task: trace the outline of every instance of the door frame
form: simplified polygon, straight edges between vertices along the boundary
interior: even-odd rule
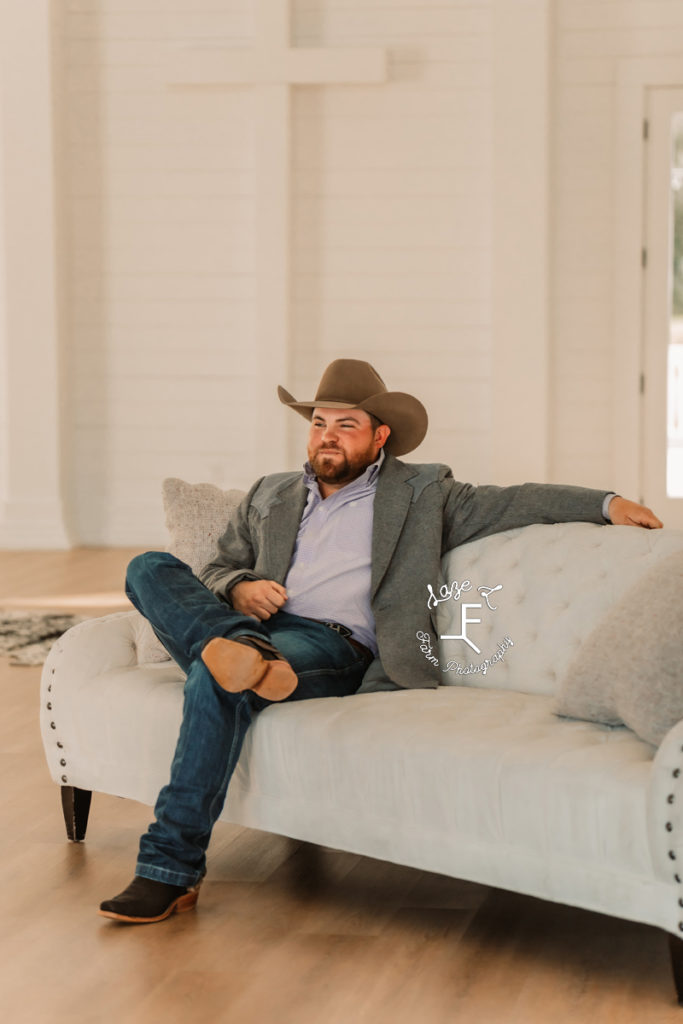
[[[667,431],[669,382],[667,368],[671,333],[672,191],[671,187],[672,117],[683,113],[683,87],[658,87],[648,89],[648,139],[646,149],[646,189],[644,199],[644,224],[647,264],[643,290],[643,327],[642,362],[646,388],[642,396],[641,475],[645,500],[669,526],[683,527],[683,498],[669,498],[667,491],[668,437]]]
[[[645,184],[646,156],[644,130],[647,113],[648,90],[657,87],[683,88],[683,57],[626,59],[618,61],[614,165],[614,268],[613,401],[612,440],[614,481],[612,485],[618,492],[635,499],[642,497],[643,478],[641,461],[643,421],[643,405],[641,393],[641,375],[643,371],[644,303],[643,251],[645,232]]]

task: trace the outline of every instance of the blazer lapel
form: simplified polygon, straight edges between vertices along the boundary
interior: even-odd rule
[[[271,504],[263,525],[264,532],[263,537],[265,562],[273,579],[283,582],[287,574],[293,553],[299,526],[307,498],[308,493],[302,478],[284,488],[274,499]]]
[[[414,470],[388,455],[379,476],[374,504],[373,519],[371,598],[374,597],[389,565],[408,512],[413,495],[413,490],[406,480],[414,475]]]

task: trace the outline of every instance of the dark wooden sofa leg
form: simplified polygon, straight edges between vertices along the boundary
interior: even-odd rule
[[[683,1006],[683,939],[669,933],[668,937],[672,968],[677,997],[679,1005]]]
[[[289,862],[289,881],[292,891],[300,898],[310,898],[317,897],[323,888],[325,881],[325,867],[321,848],[315,844],[297,840],[290,840],[290,848],[293,855]]]
[[[68,786],[61,786],[61,793],[62,805],[68,840],[81,843],[85,837],[92,795],[91,791],[87,791]]]

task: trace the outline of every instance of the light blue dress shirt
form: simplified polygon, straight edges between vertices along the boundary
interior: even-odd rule
[[[318,619],[339,622],[351,630],[354,637],[377,655],[375,623],[370,604],[373,509],[378,475],[385,456],[381,450],[378,458],[358,478],[323,499],[315,476],[308,462],[304,468],[304,480],[308,493],[289,570],[284,583],[288,596],[282,611]]]

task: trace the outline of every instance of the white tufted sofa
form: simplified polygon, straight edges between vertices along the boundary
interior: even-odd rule
[[[552,710],[556,685],[576,651],[603,614],[646,571],[683,547],[683,532],[568,524],[527,527],[468,544],[445,556],[443,569],[446,582],[470,580],[471,591],[439,602],[431,652],[436,655],[436,635],[456,635],[462,630],[463,599],[482,605],[467,612],[466,634],[481,651],[477,656],[462,639],[441,642],[440,666],[476,664],[500,650],[486,674],[445,670],[439,689],[373,693],[272,706],[260,714],[249,731],[222,817],[244,825],[658,926],[676,938],[683,934],[683,722],[674,727],[657,750],[626,729],[560,718]],[[150,805],[167,778],[181,715],[183,675],[173,662],[139,666],[136,651],[138,619],[134,613],[122,613],[76,625],[53,647],[42,676],[41,727],[51,777],[61,785],[71,838],[83,838],[91,790],[129,797]],[[679,995],[683,999],[682,940],[671,938]],[[482,599],[477,587],[498,588]]]

